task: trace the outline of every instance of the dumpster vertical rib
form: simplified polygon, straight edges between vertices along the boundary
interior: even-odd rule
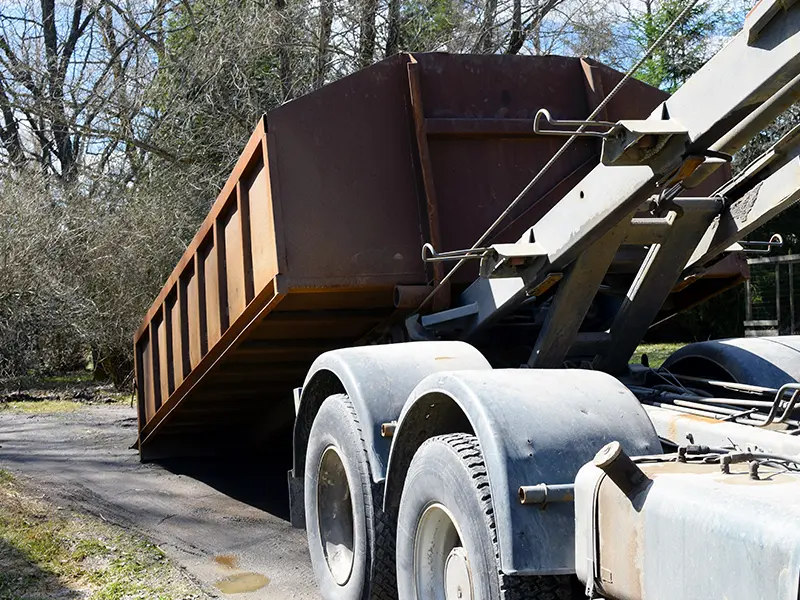
[[[165,338],[165,360],[166,366],[167,396],[173,392],[175,388],[176,377],[175,373],[176,349],[175,338],[177,334],[177,329],[175,315],[177,300],[177,286],[175,286],[171,292],[167,295],[164,308]]]
[[[204,354],[215,345],[221,335],[221,317],[220,304],[218,255],[215,243],[216,239],[215,233],[216,227],[216,222],[209,232],[207,240],[202,250],[202,267],[204,286],[205,314],[207,341],[207,345],[204,349]]]
[[[160,318],[156,327],[156,335],[158,354],[158,377],[155,382],[159,387],[158,399],[160,404],[170,395],[168,375],[169,373],[169,364],[168,345],[169,334],[167,326],[166,313],[166,301],[161,308]]]
[[[441,250],[441,239],[436,192],[433,177],[422,98],[421,85],[419,73],[419,64],[413,55],[409,54],[409,61],[407,67],[411,104],[416,142],[418,151],[422,181],[425,196],[429,241],[436,249]],[[449,285],[446,289],[440,290],[434,300],[435,307],[440,310],[447,307],[449,296]],[[444,277],[444,264],[436,261],[433,265],[434,286],[438,285]]]
[[[134,366],[136,377],[134,384],[137,400],[138,431],[142,431],[141,430],[147,421],[145,390],[146,382],[144,365],[146,360],[146,342],[147,338],[145,334],[138,339],[135,344],[134,361]]]
[[[228,320],[228,325],[234,322],[243,311],[247,302],[246,298],[242,225],[238,190],[239,184],[238,181],[235,189],[228,201],[228,209],[220,214],[222,228],[220,234],[224,241],[226,301]]]
[[[147,400],[147,412],[150,419],[161,406],[160,390],[159,359],[157,331],[156,325],[161,312],[157,312],[154,316],[149,325],[149,374],[146,398]]]
[[[192,367],[191,354],[191,346],[190,323],[196,327],[196,322],[190,320],[191,316],[189,309],[189,289],[191,276],[193,271],[193,260],[184,270],[178,281],[178,316],[180,320],[179,334],[180,338],[180,351],[179,355],[180,363],[180,381],[176,381],[176,388],[187,377]]]
[[[216,219],[214,227],[214,252],[216,263],[216,268],[214,274],[216,279],[217,293],[217,306],[219,321],[219,337],[228,329],[230,323],[228,298],[227,263],[224,219],[225,215],[225,207],[228,207],[227,201],[222,209]]]
[[[244,289],[245,301],[245,305],[251,302],[254,296],[253,263],[250,221],[250,197],[247,189],[245,189],[240,179],[236,186],[237,201],[241,232],[241,246]]]
[[[196,348],[196,360],[193,359],[193,368],[200,362],[208,349],[207,305],[205,300],[206,292],[204,264],[202,259],[201,250],[199,248],[194,256],[194,270],[193,283],[190,287],[190,292],[193,291],[196,298],[196,303],[189,303],[190,307],[196,306],[197,315],[198,334]]]

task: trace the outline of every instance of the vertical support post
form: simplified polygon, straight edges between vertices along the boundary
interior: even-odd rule
[[[419,74],[419,64],[413,55],[409,54],[409,60],[407,67],[411,104],[415,130],[415,135],[426,202],[426,209],[428,225],[429,242],[438,250],[442,251],[438,214],[438,205],[434,183],[427,135],[427,131],[422,101],[421,84]],[[449,307],[450,288],[446,283],[437,293],[432,302],[434,310],[441,310]],[[433,282],[436,287],[444,279],[444,264],[440,262],[433,262]]]
[[[745,280],[745,321],[752,321],[752,294],[751,281],[749,278]]]
[[[781,320],[780,301],[780,277],[779,279],[780,272],[779,268],[781,263],[776,263],[775,268],[775,292],[776,314],[776,320],[778,324],[778,332],[780,333]]]
[[[595,368],[610,373],[620,373],[625,371],[629,360],[678,280],[686,264],[711,221],[718,211],[714,208],[686,204],[680,218],[674,210],[668,216],[671,223],[669,235],[660,243],[652,244],[609,330],[611,340],[608,348],[596,359]]]
[[[629,230],[632,213],[613,228],[597,242],[579,256],[570,267],[560,283],[546,316],[542,328],[528,362],[529,368],[555,368],[561,366],[575,339],[581,325],[614,258],[619,247]]]
[[[795,318],[794,295],[793,268],[793,263],[789,261],[788,266],[788,272],[789,280],[788,284],[789,296],[790,324],[790,330],[789,332],[792,336],[795,332]]]

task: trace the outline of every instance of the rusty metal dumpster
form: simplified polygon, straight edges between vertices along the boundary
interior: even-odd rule
[[[139,446],[142,458],[221,451],[266,438],[272,432],[293,422],[292,389],[301,384],[308,365],[323,351],[364,342],[372,331],[413,306],[415,295],[443,273],[426,270],[419,253],[426,240],[443,249],[468,248],[564,141],[560,138],[533,135],[532,121],[537,110],[546,106],[557,119],[586,117],[622,75],[590,61],[561,57],[479,56],[436,54],[394,56],[269,112],[260,122],[203,224],[147,314],[134,339],[139,417]],[[513,241],[598,162],[599,146],[596,140],[580,139],[517,208],[492,241]],[[604,120],[645,117],[666,95],[632,79],[608,105]],[[464,268],[448,293],[456,293],[476,275]]]

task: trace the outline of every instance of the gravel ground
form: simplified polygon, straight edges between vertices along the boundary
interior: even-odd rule
[[[148,537],[213,595],[245,599],[317,598],[303,531],[293,529],[288,522],[285,463],[265,459],[236,463],[206,460],[140,464],[136,450],[129,449],[136,436],[136,410],[121,405],[88,405],[74,411],[38,414],[0,410],[0,467],[34,480],[52,499],[90,513]],[[258,586],[262,587],[247,593],[238,591]]]

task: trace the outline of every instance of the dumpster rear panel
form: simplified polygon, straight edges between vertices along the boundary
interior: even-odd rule
[[[294,420],[292,389],[301,385],[308,366],[321,352],[365,342],[370,332],[414,307],[395,305],[397,286],[427,286],[444,273],[428,270],[420,258],[421,244],[432,240],[438,249],[468,248],[563,143],[563,138],[533,135],[532,124],[536,110],[546,106],[557,119],[586,117],[622,75],[603,66],[573,58],[422,54],[394,56],[269,112],[262,118],[203,224],[134,335],[141,457],[214,453],[261,441]],[[521,203],[492,241],[514,241],[599,161],[599,142],[580,138]],[[666,95],[632,79],[607,107],[604,119],[644,118]],[[474,279],[475,270],[463,269],[454,279],[452,294]]]

